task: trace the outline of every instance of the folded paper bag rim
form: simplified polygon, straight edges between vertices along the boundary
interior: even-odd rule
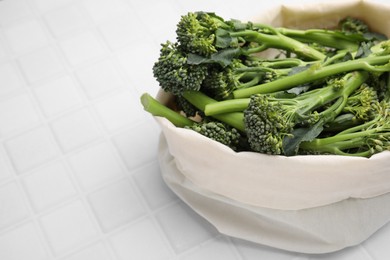
[[[369,158],[330,155],[280,156],[268,155],[251,152],[235,152],[228,147],[190,130],[177,128],[164,118],[156,117],[157,122],[162,127],[164,136],[167,140],[169,151],[175,159],[177,167],[191,182],[204,189],[248,205],[273,209],[290,210],[296,210],[326,205],[350,198],[370,198],[388,193],[390,189],[390,152],[386,151],[375,155]]]

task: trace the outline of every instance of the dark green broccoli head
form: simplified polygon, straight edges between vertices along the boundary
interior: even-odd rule
[[[370,73],[369,78],[367,84],[376,91],[378,100],[380,100],[380,101],[385,99],[390,100],[390,73],[388,72],[384,73],[372,72],[374,73]]]
[[[175,98],[176,105],[177,105],[179,110],[183,112],[186,116],[187,117],[195,117],[196,115],[203,116],[204,114],[203,112],[198,109],[188,101],[181,95],[176,95]]]
[[[153,74],[154,76],[160,84],[161,88],[166,91],[175,94],[179,94],[187,90],[193,90],[198,91],[201,87],[201,85],[207,74],[208,70],[206,65],[192,65],[187,63],[187,56],[178,49],[177,43],[172,43],[168,41],[162,45],[158,61],[153,65]]]
[[[216,99],[219,100],[223,99],[227,97],[235,90],[237,85],[239,84],[235,77],[231,68],[228,67],[223,69],[217,68],[213,68],[209,73],[203,82],[202,91],[203,91],[211,96]]]
[[[198,54],[204,56],[209,56],[212,54],[217,52],[217,49],[215,45],[216,37],[216,30],[221,27],[221,28],[226,27],[226,25],[223,19],[211,13],[200,12],[190,13],[182,16],[178,24],[176,29],[177,39],[180,44],[180,48],[187,52]]]
[[[348,97],[347,102],[343,110],[344,112],[348,112],[354,114],[357,119],[365,121],[372,119],[375,113],[375,105],[378,101],[377,93],[374,88],[370,87],[368,84],[364,83],[352,95]]]
[[[282,144],[284,137],[289,136],[293,129],[293,124],[287,115],[282,113],[282,104],[278,102],[269,102],[266,95],[252,95],[248,107],[244,112],[244,119],[246,132],[249,144],[252,150],[257,152],[276,155],[283,154]]]
[[[213,120],[210,121],[206,119],[203,122],[195,123],[191,126],[187,126],[184,128],[190,129],[207,137],[211,139],[221,143],[228,146],[234,150],[237,150],[240,141],[241,135],[237,129],[231,127],[226,124]]]
[[[279,79],[288,75],[288,74],[287,70],[281,69],[269,69],[269,71],[265,71],[264,74],[262,81],[262,83],[266,83],[274,81]]]
[[[363,34],[369,32],[369,26],[362,20],[357,18],[351,17],[346,17],[339,22],[339,26],[342,32],[343,31],[344,33],[353,34]]]
[[[390,53],[390,40],[384,40],[386,41],[382,41],[375,45],[371,47],[371,51],[374,53],[372,54],[376,56],[380,56],[389,55]]]

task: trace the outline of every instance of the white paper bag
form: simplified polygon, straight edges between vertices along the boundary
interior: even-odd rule
[[[279,210],[261,207],[254,207],[212,192],[195,185],[178,169],[175,158],[170,154],[165,136],[161,134],[159,148],[159,161],[163,179],[171,189],[187,204],[195,211],[211,223],[223,234],[280,249],[303,253],[325,253],[332,252],[361,243],[390,220],[390,193],[367,199],[347,199],[324,206],[297,210]]]
[[[390,152],[386,151],[367,158],[326,155],[284,157],[286,156],[273,156],[250,152],[237,153],[225,146],[209,139],[190,130],[174,127],[167,119],[155,117],[162,129],[159,150],[159,158],[163,177],[169,187],[191,207],[225,234],[278,248],[299,252],[314,253],[332,252],[361,242],[390,220],[390,207],[387,206],[390,201]],[[390,5],[379,4],[371,1],[339,1],[341,2],[310,3],[278,6],[271,10],[260,10],[259,17],[250,20],[279,26],[303,28],[334,27],[341,18],[353,16],[363,19],[375,30],[390,36]]]

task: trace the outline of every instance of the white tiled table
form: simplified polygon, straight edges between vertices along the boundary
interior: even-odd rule
[[[225,17],[246,18],[255,14],[260,1],[222,1],[132,0],[0,0],[0,260],[39,260],[50,259],[73,260],[150,260],[154,259],[211,260],[217,259],[232,260],[267,259],[278,260],[334,259],[345,260],[385,260],[390,258],[390,226],[386,226],[361,245],[335,253],[316,256],[286,252],[230,238],[220,234],[210,225],[179,200],[162,182],[156,157],[159,129],[153,119],[143,111],[139,103],[139,97],[142,92],[157,93],[158,86],[151,73],[152,64],[157,59],[161,43],[174,38],[174,29],[180,15],[190,10],[214,11]]]

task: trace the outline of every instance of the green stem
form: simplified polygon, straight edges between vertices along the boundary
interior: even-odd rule
[[[320,114],[321,118],[329,120],[337,116],[341,112],[345,105],[348,97],[364,82],[368,79],[368,73],[361,71],[363,72],[354,72],[344,75],[345,82],[344,86],[339,89],[335,89],[334,85],[328,85],[322,88],[312,90],[294,98],[274,98],[270,97],[269,100],[274,101],[280,101],[285,105],[289,105],[296,108],[299,115],[305,115],[309,112],[330,102],[340,97],[339,101]],[[204,109],[205,114],[210,116],[220,114],[232,112],[240,112],[245,110],[249,104],[251,98],[236,98],[207,104]]]
[[[259,75],[254,76],[251,80],[250,80],[246,82],[239,85],[238,89],[251,87],[259,83],[259,82],[261,78],[261,76]]]
[[[299,148],[302,150],[313,151],[324,153],[324,152],[335,153],[335,150],[342,150],[354,148],[364,145],[362,137],[364,137],[364,132],[359,132],[357,133],[349,134],[340,136],[336,135],[331,137],[323,138],[317,138],[311,141],[306,141],[301,143]]]
[[[173,110],[162,104],[154,98],[149,94],[145,93],[141,95],[140,99],[141,103],[143,106],[144,110],[155,116],[165,117],[167,119],[173,124],[178,127],[191,126],[194,122],[191,120],[185,117]]]
[[[326,55],[310,47],[306,44],[293,39],[293,38],[288,37],[276,32],[274,35],[261,33],[256,31],[246,30],[235,32],[230,33],[230,36],[235,37],[242,37],[247,40],[253,42],[259,43],[261,47],[259,47],[261,51],[267,48],[276,48],[281,49],[295,53],[300,56],[313,60],[322,60],[326,58]]]
[[[302,59],[294,58],[282,58],[284,59],[277,60],[273,60],[269,61],[267,60],[261,63],[263,65],[269,68],[289,68],[299,66],[303,66],[313,63],[311,62],[307,62],[300,60]]]
[[[347,36],[340,32],[332,30],[312,29],[304,30],[284,28],[277,28],[276,30],[280,33],[284,35],[295,39],[302,42],[307,42],[309,43],[314,42],[319,44],[325,46],[338,49],[345,49],[351,51],[356,51],[359,46],[359,42],[364,40],[364,38],[360,36],[360,40],[356,40],[356,35],[354,35],[355,38]]]
[[[365,146],[365,142],[363,138],[358,138],[360,139],[357,139],[342,141],[333,144],[323,145],[321,146],[310,144],[306,142],[301,143],[300,148],[300,149],[310,151],[314,151],[318,152],[322,154],[326,153],[331,154],[347,156],[370,157],[368,156],[372,155],[372,151],[368,148],[364,151],[358,152],[344,152],[343,150],[358,148],[361,148]]]
[[[205,115],[210,116],[214,116],[220,114],[228,113],[233,112],[241,112],[245,110],[248,106],[250,101],[250,98],[245,98],[243,99],[233,99],[225,100],[213,103],[211,103],[205,106],[205,110],[204,111]]]
[[[217,103],[218,101],[211,98],[199,91],[186,91],[181,95],[193,105],[199,109],[204,112],[207,105],[214,103]],[[239,112],[233,112],[231,113],[227,113],[215,115],[213,115],[214,118],[231,126],[242,132],[245,132],[244,117],[243,113]]]
[[[328,96],[323,97],[323,102],[320,102],[319,105],[322,105],[337,98],[339,99],[331,106],[327,109],[320,113],[320,117],[326,122],[333,121],[336,116],[339,115],[344,108],[348,100],[348,97],[357,89],[368,79],[369,75],[366,71],[357,71],[348,74],[343,77],[347,77],[346,82],[344,86],[338,94],[332,95],[330,92]]]
[[[235,90],[233,93],[234,98],[247,98],[254,94],[269,93],[286,90],[299,85],[312,82],[330,76],[346,72],[358,70],[364,70],[374,72],[383,72],[390,71],[390,65],[389,65],[390,55],[383,56],[371,56],[364,58],[337,63],[323,66],[319,63],[313,65],[308,69],[290,76],[287,76],[274,81],[258,85],[248,88]],[[377,65],[385,65],[383,66],[375,66]]]

